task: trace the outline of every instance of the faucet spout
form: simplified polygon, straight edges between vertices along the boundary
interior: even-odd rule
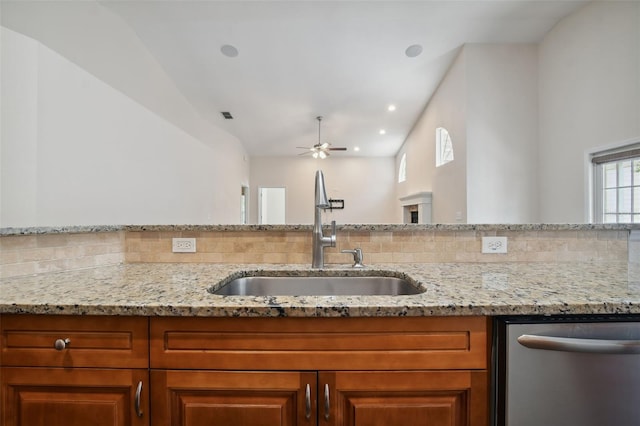
[[[331,207],[327,197],[326,192],[323,174],[321,170],[317,170],[315,178],[315,207],[325,209]]]
[[[312,268],[324,268],[324,247],[336,247],[336,225],[335,221],[331,221],[331,235],[327,236],[323,236],[322,225],[322,210],[331,207],[326,194],[323,174],[321,170],[317,170],[315,178],[315,206],[312,255]]]

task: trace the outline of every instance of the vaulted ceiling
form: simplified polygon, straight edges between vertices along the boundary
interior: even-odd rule
[[[297,155],[303,151],[295,147],[311,146],[319,140],[316,116],[322,115],[322,141],[349,148],[331,155],[391,156],[397,152],[461,47],[466,43],[537,43],[561,19],[584,5],[585,1],[513,0],[325,1],[132,1],[99,1],[102,7],[118,16],[130,27],[180,91],[200,115],[240,139],[250,155]],[[406,49],[417,44],[423,49],[418,56],[407,56]],[[231,112],[233,120],[224,119],[221,112]],[[388,111],[388,105],[395,105],[395,111]]]

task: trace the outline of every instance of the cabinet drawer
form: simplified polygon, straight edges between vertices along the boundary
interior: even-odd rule
[[[357,369],[380,370],[443,369],[487,369],[487,339],[488,321],[486,317],[365,318],[158,318],[150,318],[150,351],[152,368],[197,368],[238,370],[247,369],[278,370],[350,370]]]
[[[24,315],[4,315],[0,317],[1,343],[1,362],[3,366],[93,367],[132,368],[148,368],[148,319],[144,317],[70,316]],[[56,341],[59,345],[56,350]]]

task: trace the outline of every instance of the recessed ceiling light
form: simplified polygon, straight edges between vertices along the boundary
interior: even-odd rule
[[[411,57],[415,57],[421,54],[423,49],[421,45],[417,44],[416,44],[409,46],[405,51],[406,56]]]
[[[354,151],[357,152],[361,151],[360,150],[360,148],[356,146],[355,148],[354,146]]]
[[[382,135],[386,134],[386,130],[384,129],[380,129],[379,132],[380,135]]]
[[[228,57],[237,57],[239,53],[237,48],[231,45],[222,45],[220,49],[223,55],[227,56]]]
[[[390,104],[387,109],[391,112],[396,110],[396,106],[392,104]]]

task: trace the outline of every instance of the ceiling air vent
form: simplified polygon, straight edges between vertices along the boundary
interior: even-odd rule
[[[225,119],[233,119],[233,117],[230,112],[221,112],[221,113]]]

